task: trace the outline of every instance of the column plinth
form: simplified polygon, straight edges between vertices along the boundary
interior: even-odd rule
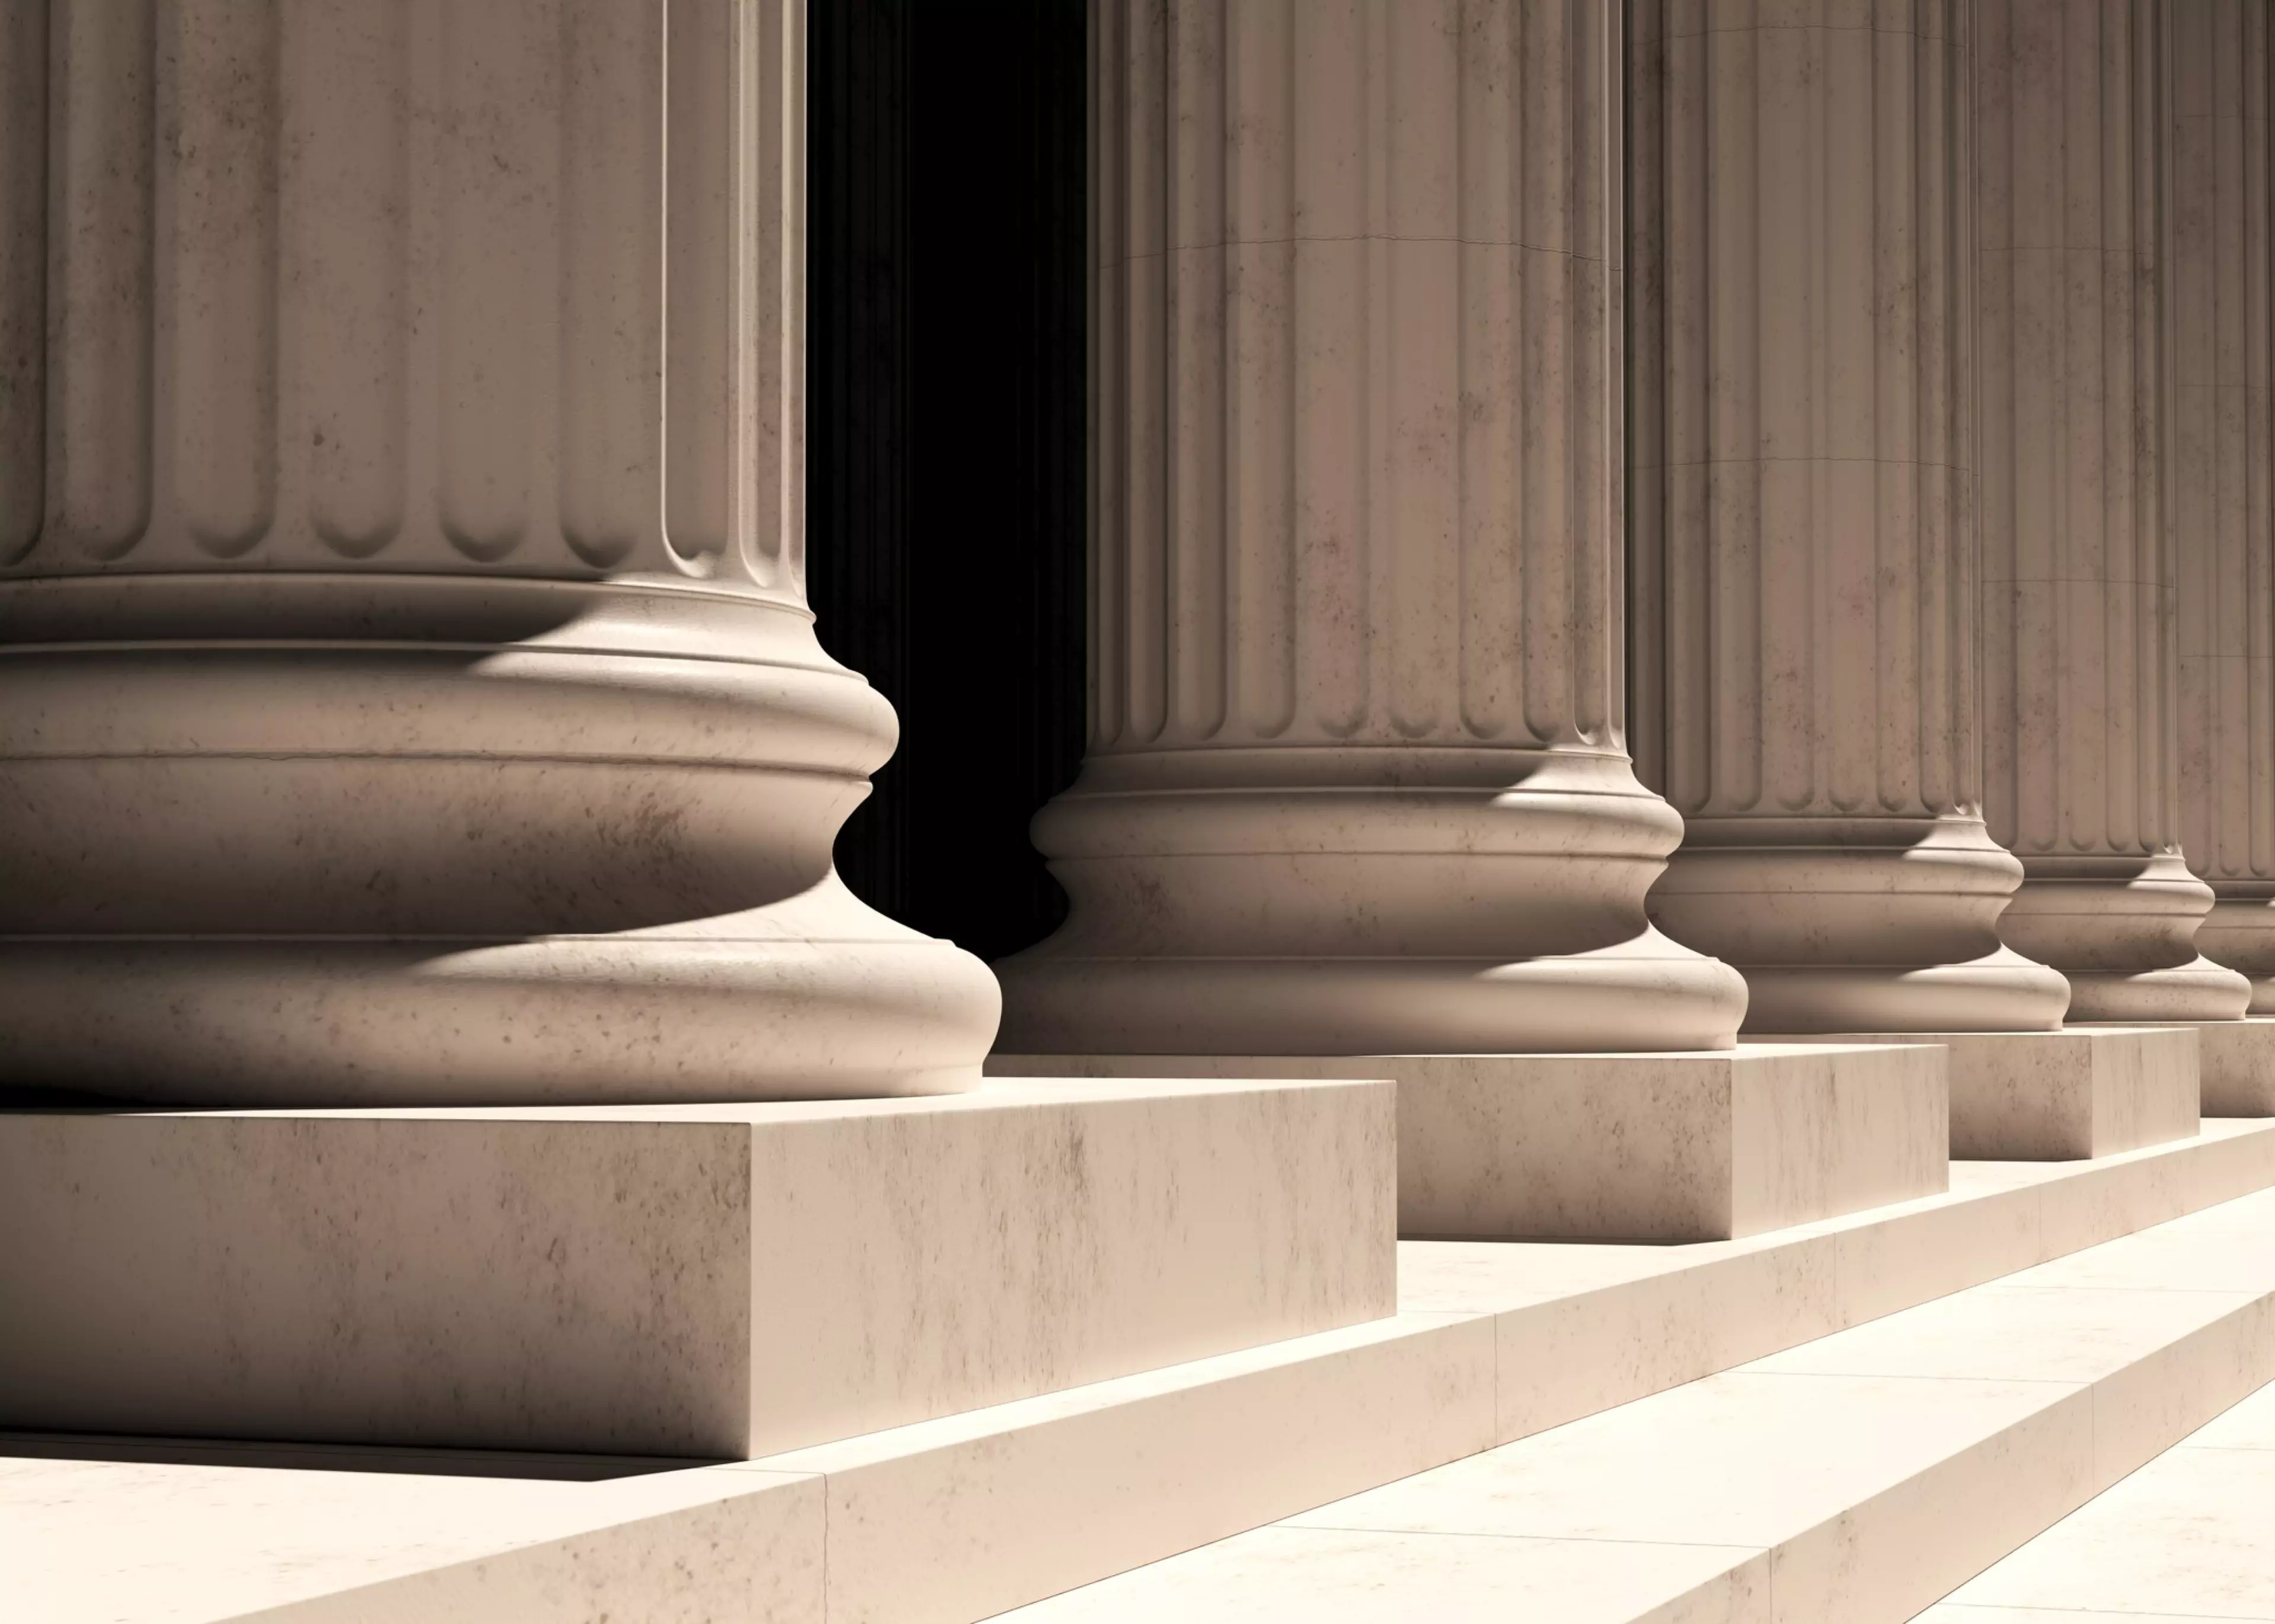
[[[2181,854],[2173,578],[2163,390],[2168,364],[2164,260],[2165,7],[2158,0],[2080,7],[2049,0],[1984,0],[1976,7],[1977,219],[1989,789],[1992,831],[2022,859],[2027,878],[1999,925],[2005,941],[2069,975],[2072,1022],[2236,1018],[2251,997],[2246,978],[2200,955],[2195,936],[2214,898]]]
[[[1597,0],[1234,7],[1188,0],[1100,0],[1093,8],[1093,714],[1083,777],[1036,819],[1035,835],[1074,904],[1060,933],[1003,963],[1006,1050],[1044,1054],[1315,1054],[1720,1048],[1732,1043],[1744,991],[1730,970],[1659,936],[1643,908],[1681,823],[1633,774],[1624,738],[1620,472],[1619,14]]]
[[[10,28],[52,64],[42,94],[11,101],[7,143],[49,152],[44,193],[0,200],[34,222],[46,254],[0,258],[0,318],[43,308],[39,416],[0,437],[0,838],[13,857],[0,898],[0,1010],[6,1078],[149,1100],[300,1106],[805,1098],[953,1091],[976,1084],[998,1006],[984,965],[868,910],[835,880],[831,842],[896,738],[891,707],[818,644],[803,590],[804,9],[798,0],[699,0],[646,10],[573,0],[438,7],[384,4],[64,10]]]
[[[1973,628],[1976,558],[1969,495],[1967,6],[1938,0],[1863,28],[1835,4],[1802,4],[1772,26],[1713,19],[1697,7],[1631,0],[1629,238],[1636,279],[1629,427],[1638,761],[1685,820],[1684,843],[1651,897],[1651,916],[1671,935],[1740,967],[1750,987],[1749,1031],[1797,1033],[2044,1030],[2060,1024],[2067,994],[2061,975],[2002,946],[1996,925],[2022,872],[1984,825]]]

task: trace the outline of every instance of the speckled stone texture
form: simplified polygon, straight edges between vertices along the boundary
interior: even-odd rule
[[[2271,480],[2275,480],[2275,343],[2271,343],[2271,218],[2275,216],[2269,98],[2275,46],[2265,0],[2191,0],[2171,8],[2169,235],[2173,347],[2167,373],[2173,459],[2173,504],[2178,623],[2181,842],[2192,870],[2211,886],[2215,901],[2196,935],[2199,951],[2252,979],[2252,1014],[2275,1016],[2275,524],[2271,524]],[[2275,1075],[2264,1076],[2258,1097],[2275,1102]],[[2207,1063],[2206,1101],[2214,1098],[2214,1078]]]
[[[2046,1160],[2102,1157],[2192,1137],[2199,1131],[2201,1112],[2210,1110],[2211,1072],[2203,1063],[2199,1035],[2244,1023],[2213,1023],[2197,1026],[2067,1027],[2060,1032],[1950,1033],[1932,1036],[1949,1054],[1950,1156],[1970,1160]],[[1840,1034],[1842,1042],[1916,1043],[1929,1039],[1915,1033]]]
[[[1992,832],[2023,860],[2027,879],[1999,923],[2006,942],[2063,971],[2071,982],[2070,1021],[2206,1020],[2242,1016],[2252,994],[2246,978],[2201,956],[2195,938],[2214,897],[2181,851],[2173,510],[2167,472],[2165,193],[2167,6],[2160,0],[2077,6],[2057,0],[1984,0],[1976,6],[1976,279],[1980,331],[1979,406],[1988,808]]]
[[[1969,298],[1968,4],[1954,0],[1876,7],[1832,0],[1722,6],[1637,0],[1629,4],[1629,461],[1636,755],[1644,777],[1684,816],[1684,842],[1650,903],[1665,932],[1743,971],[1749,1034],[2052,1029],[2067,998],[2062,977],[2002,946],[1996,925],[2022,873],[1983,823]]]
[[[1060,1084],[999,1084],[942,1099],[763,1106],[288,1114],[0,1114],[0,1428],[749,1458],[1380,1318],[1395,1311],[1394,1091],[1386,1082]]]
[[[818,644],[804,593],[804,4],[777,0],[666,9],[541,0],[469,5],[315,0],[288,5],[9,7],[0,26],[0,1079],[174,1104],[329,1106],[792,1098],[936,1092],[973,1087],[1001,1007],[983,964],[869,910],[833,874],[831,840],[896,740],[890,706]]]
[[[1620,8],[1597,0],[1181,9],[1157,0],[1102,0],[1092,10],[1092,717],[1082,777],[1037,817],[1034,837],[1072,899],[1069,923],[1044,944],[1003,962],[1005,1048],[1023,1053],[1286,1054],[1723,1048],[1732,1043],[1745,997],[1736,974],[1655,932],[1643,900],[1682,831],[1668,806],[1637,783],[1625,750],[1621,516]]]
[[[2199,1055],[2202,1114],[2206,1117],[2261,1117],[2275,1115],[2275,1018],[2251,1016],[2240,1020],[2179,1023],[2195,1036]]]
[[[1387,1076],[1398,1083],[1399,1231],[1410,1238],[1690,1242],[1734,1238],[1939,1193],[1949,1184],[1946,1061],[1941,1047],[1745,1045],[1728,1051],[1644,1054],[1280,1056],[995,1055],[986,1064],[994,1076],[1139,1076],[1152,1068],[1194,1076]]]

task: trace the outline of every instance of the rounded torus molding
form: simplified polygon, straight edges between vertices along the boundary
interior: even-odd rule
[[[155,1102],[310,1107],[749,1099],[933,1093],[976,1086],[1000,1009],[994,979],[977,958],[878,915],[845,889],[830,866],[833,839],[896,734],[888,704],[822,652],[797,602],[684,583],[201,572],[0,583],[0,837],[11,876],[0,900],[0,1079]]]
[[[1742,965],[1750,996],[1746,1027],[1765,1032],[2029,1031],[2059,1028],[2070,996],[2064,976],[2001,945],[1998,921],[2022,876],[2022,864],[1991,840],[1980,819],[1957,816],[1851,819],[1701,818],[1688,821],[1683,846],[1651,896],[1651,916],[1669,935]]]
[[[1661,937],[1644,915],[1644,896],[1682,833],[1678,818],[1636,782],[1624,754],[1557,750],[1284,748],[1093,755],[1076,787],[1038,815],[1034,837],[1074,903],[1069,922],[1045,943],[997,964],[1007,1000],[1002,1048],[1026,1053],[1352,1054],[1727,1048],[1734,1041],[1747,995],[1737,972]]]
[[[2248,1015],[2275,1016],[2275,881],[2226,881],[2218,887],[2213,906],[2196,932],[2196,945],[2208,958],[2245,975],[2252,988]]]
[[[2141,857],[2097,855],[2030,857],[2028,878],[2001,920],[2001,933],[2009,945],[2060,965],[2074,988],[2069,1018],[2075,1021],[2226,1020],[2242,1017],[2253,999],[2253,983],[2245,975],[2202,955],[2200,932],[2213,907],[2212,888],[2193,874],[2178,851]]]

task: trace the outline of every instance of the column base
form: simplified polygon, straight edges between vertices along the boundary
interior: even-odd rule
[[[2067,1019],[2070,1023],[2206,1023],[2241,1019],[2253,1000],[2252,984],[2246,976],[2200,955],[2189,962],[2167,968],[2135,972],[2067,970],[2073,993]]]
[[[1851,965],[1746,965],[1743,971],[1750,996],[1742,1031],[1750,1040],[1775,1041],[1792,1036],[1818,1033],[1842,1042],[1841,1033],[1901,1020],[1906,1031],[1924,1025],[1938,1031],[2011,1031],[2028,1020],[2044,1021],[2044,1031],[2058,1030],[2069,992],[2061,973],[2003,948],[1970,962],[1910,969]]]
[[[1332,1055],[1399,1042],[1523,1043],[1528,1052],[1601,1051],[1629,1033],[1640,1044],[1712,1048],[1735,1041],[1746,989],[1735,971],[1679,947],[1654,930],[1602,951],[1524,959],[1426,957],[1088,957],[1034,948],[997,966],[1006,989],[1002,1043],[1024,1050],[1076,1042],[1217,1052],[1258,1046],[1258,1039],[1295,1039]],[[1166,1056],[1148,1069],[1158,1075],[1186,1075]]]
[[[2128,1025],[2043,1032],[1846,1033],[1841,1043],[1941,1044],[1949,1050],[1950,1154],[1954,1159],[2053,1160],[2100,1157],[2193,1137],[2198,1130],[2198,1049],[2181,1029]],[[1824,1042],[1813,1037],[1765,1041]]]
[[[1387,1076],[1397,1081],[1399,1231],[1408,1238],[1691,1242],[1727,1239],[1938,1193],[1946,1189],[1948,1124],[1943,1052],[1931,1046],[1745,1046],[1721,1051],[1647,1054],[1311,1056],[994,1055],[986,1064],[992,1076]]]
[[[2249,978],[2203,956],[2196,940],[2215,900],[2211,888],[2191,872],[2177,850],[2131,855],[2028,856],[2023,859],[2028,876],[1998,923],[2001,938],[2011,948],[2056,967],[2068,978],[2073,992],[2065,1019],[2071,1023],[2126,1023],[2233,1020],[2244,1016],[2254,996]]]
[[[857,1099],[946,1094],[978,1087],[996,993],[986,965],[970,954],[868,912],[832,875],[796,919],[784,908],[672,929],[511,940],[0,940],[0,1084],[54,1087],[154,1106],[332,1109]],[[873,920],[869,940],[849,934]]]
[[[1,755],[0,846],[10,860],[0,897],[0,1086],[52,1086],[148,1103],[306,1108],[852,1098],[974,1088],[1001,1010],[995,980],[977,957],[892,922],[856,898],[830,869],[832,841],[896,736],[890,706],[820,650],[804,606],[746,587],[637,578],[593,582],[447,576],[200,572],[0,582]]]
[[[2177,1023],[2176,1029],[2195,1031],[2197,1039],[2201,1080],[2201,1114],[2207,1117],[2256,1117],[2275,1115],[2275,1018],[2252,1017],[2245,1019]]]
[[[2275,881],[2220,879],[2210,881],[2216,901],[2196,933],[2195,946],[2207,956],[2246,976],[2253,992],[2247,1014],[2275,1017]]]
[[[845,1104],[288,1114],[1,1112],[0,1428],[728,1458],[758,1456],[1388,1316],[1394,1311],[1393,1091],[1382,1083],[1001,1084],[948,1099]]]
[[[2001,943],[1998,924],[2022,875],[2022,864],[1992,840],[1980,819],[1952,813],[1930,816],[1690,817],[1682,844],[1649,898],[1650,918],[1675,939],[1736,967],[1750,993],[1742,1030],[1747,1034],[1835,1034],[1843,1032],[2057,1030],[2070,996],[2065,978],[2037,955]]]
[[[1037,813],[1033,837],[1070,898],[1069,919],[1053,936],[994,965],[1003,989],[998,1051],[1024,1054],[1300,1054],[1712,1050],[1734,1042],[1747,998],[1740,974],[1650,926],[1644,896],[1682,835],[1681,819],[1638,783],[1624,754],[1600,749],[1351,745],[1176,749],[1092,754],[1076,785]]]

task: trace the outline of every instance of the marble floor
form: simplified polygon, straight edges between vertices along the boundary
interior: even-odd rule
[[[1566,1620],[1902,1620],[2028,1540],[2248,1391],[2275,1362],[2275,1122],[2207,1122],[2200,1138],[2086,1164],[1959,1164],[1948,1195],[1743,1241],[1667,1247],[1402,1243],[1396,1318],[743,1463],[0,1437],[0,1619],[52,1624],[389,1624],[453,1616],[519,1624],[596,1618],[964,1624],[1031,1604],[1036,1624],[1092,1617],[1401,1617],[1531,1616]]]
[[[2275,1386],[2242,1401],[1919,1615],[1920,1624],[2197,1624],[2203,1620],[2275,1620]]]

